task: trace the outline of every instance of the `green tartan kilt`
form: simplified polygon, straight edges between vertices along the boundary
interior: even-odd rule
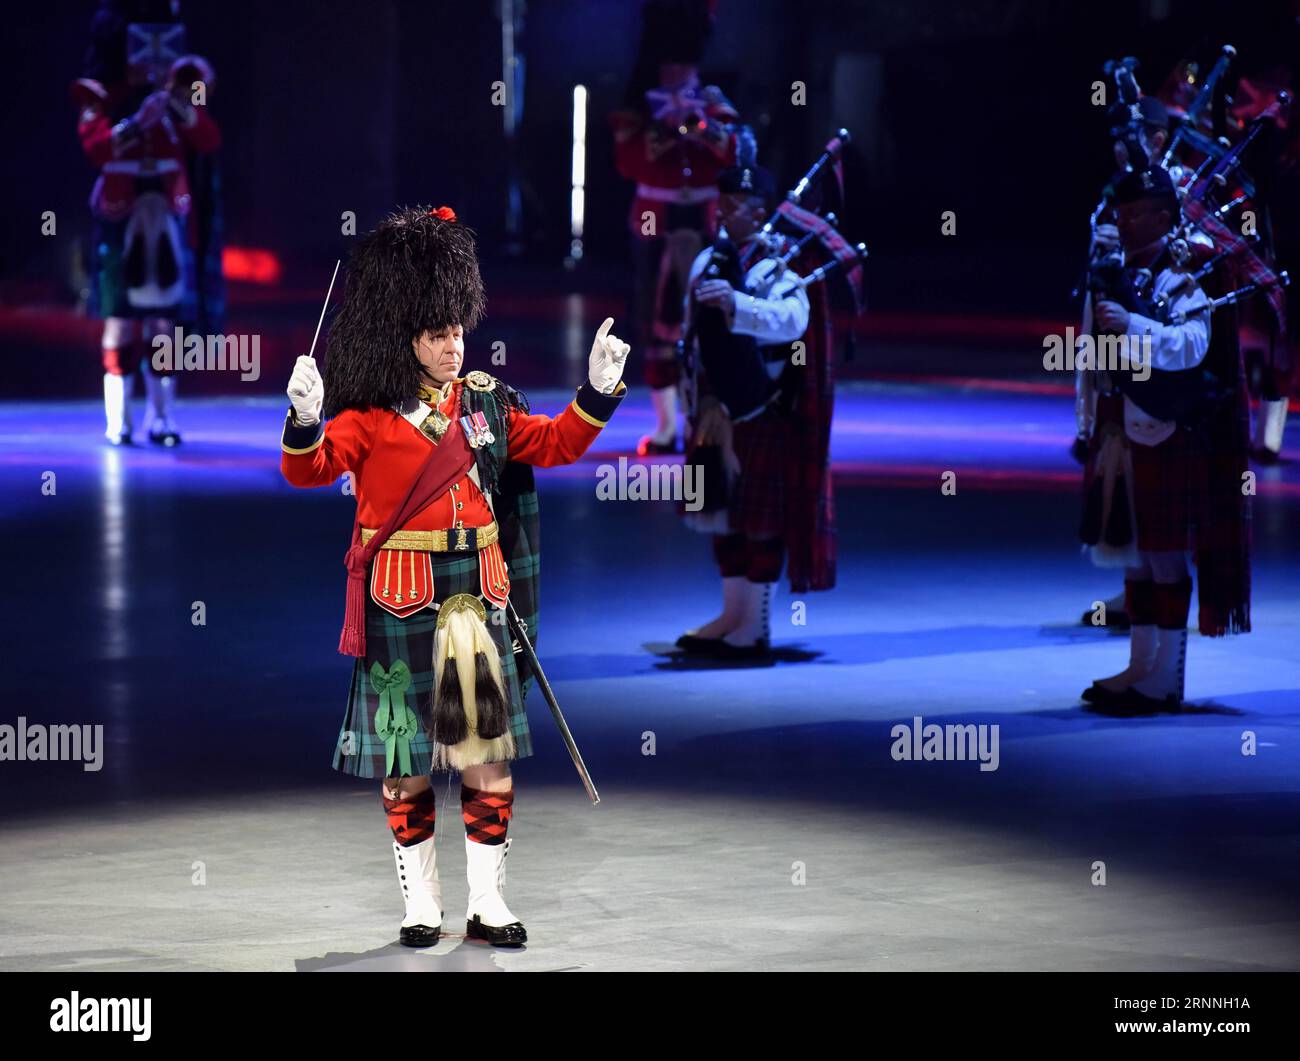
[[[402,619],[379,607],[370,596],[368,578],[366,598],[366,656],[355,664],[348,702],[333,760],[335,770],[355,776],[378,779],[388,776],[386,742],[375,733],[375,715],[381,699],[370,680],[371,668],[377,661],[386,673],[398,660],[404,661],[411,673],[411,685],[405,694],[407,704],[414,710],[423,725],[410,743],[411,777],[431,773],[435,745],[427,733],[432,712],[434,637],[438,612],[428,607]],[[511,706],[510,723],[515,746],[515,758],[531,757],[533,750],[510,630],[503,611],[485,602],[488,610],[487,628],[497,646],[506,690]],[[478,555],[465,556],[431,554],[435,602],[442,602],[457,593],[471,593],[481,598]],[[394,775],[406,776],[394,761]]]

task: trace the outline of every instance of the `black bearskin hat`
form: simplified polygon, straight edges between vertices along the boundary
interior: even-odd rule
[[[713,30],[715,0],[644,0],[641,11],[642,27],[638,50],[625,94],[625,105],[635,108],[641,105],[645,92],[659,85],[659,67],[661,63],[674,62],[698,65],[702,60]]]
[[[655,63],[665,62],[700,63],[713,29],[715,3],[710,0],[645,0],[642,9],[642,28],[641,47]]]
[[[460,324],[468,333],[483,317],[485,300],[473,232],[457,221],[448,207],[407,207],[390,215],[363,237],[349,258],[345,291],[328,335],[324,376],[326,417],[348,408],[388,407],[415,396],[425,378],[411,343],[427,330],[435,334]]]

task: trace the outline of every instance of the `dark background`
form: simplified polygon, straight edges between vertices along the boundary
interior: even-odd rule
[[[1292,55],[1297,45],[1294,3],[1091,0],[1085,3],[910,0],[721,0],[716,31],[704,64],[704,79],[721,85],[758,133],[761,159],[787,189],[840,124],[852,129],[845,234],[870,244],[869,297],[875,310],[1067,317],[1092,205],[1110,168],[1104,115],[1089,103],[1090,86],[1106,57],[1136,54],[1142,87],[1153,92],[1181,56],[1210,61],[1226,41],[1240,49],[1239,73]],[[640,5],[634,0],[530,0],[520,50],[527,62],[519,160],[526,183],[526,241],[518,261],[506,262],[503,235],[506,162],[501,109],[490,104],[491,83],[501,76],[500,26],[494,2],[202,2],[183,4],[191,49],[211,58],[218,78],[209,106],[226,135],[223,159],[228,244],[273,249],[285,263],[284,300],[320,290],[348,240],[340,235],[340,212],[353,209],[363,231],[396,203],[450,203],[480,234],[492,299],[522,267],[554,290],[623,290],[627,274],[625,215],[632,187],[614,172],[607,114],[619,106],[637,45]],[[80,73],[93,2],[26,5],[5,65],[4,189],[8,220],[0,244],[0,299],[11,308],[75,303],[74,256],[90,225],[86,199],[94,174],[78,146],[67,84]],[[566,274],[571,90],[580,81],[590,87],[587,258]],[[58,238],[39,235],[40,214],[52,208],[60,219]],[[790,105],[790,84],[807,82],[807,106]],[[957,213],[957,236],[940,235],[940,214]],[[232,316],[250,293],[231,290]]]

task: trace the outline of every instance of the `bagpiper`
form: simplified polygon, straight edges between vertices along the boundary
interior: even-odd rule
[[[1086,468],[1086,502],[1080,535],[1099,564],[1125,567],[1126,603],[1130,621],[1130,662],[1121,672],[1093,683],[1082,695],[1096,710],[1120,716],[1177,710],[1183,703],[1192,581],[1186,558],[1192,554],[1197,572],[1200,633],[1211,636],[1250,631],[1250,512],[1242,478],[1248,467],[1248,428],[1242,367],[1234,328],[1225,333],[1230,342],[1212,342],[1210,315],[1214,307],[1179,257],[1170,238],[1181,213],[1170,175],[1158,165],[1124,175],[1114,186],[1117,230],[1124,256],[1121,270],[1095,267],[1092,286],[1095,335],[1122,339],[1126,362],[1097,369]]]
[[[687,653],[723,658],[760,657],[770,652],[772,593],[788,557],[791,591],[824,590],[835,586],[834,514],[829,465],[829,441],[833,390],[831,321],[825,285],[809,288],[793,264],[799,248],[764,231],[775,202],[775,180],[763,167],[748,165],[725,169],[718,182],[722,235],[694,259],[688,277],[684,344],[689,432],[687,462],[703,471],[704,497],[699,512],[683,511],[688,527],[712,535],[713,555],[721,576],[723,609],[718,616],[678,637],[677,645]],[[798,214],[816,228],[825,222],[805,212]]]
[[[1179,154],[1190,154],[1193,162],[1210,164],[1224,155],[1226,144],[1242,155],[1243,168],[1211,221],[1227,225],[1234,241],[1244,236],[1255,242],[1250,254],[1260,259],[1253,280],[1279,275],[1293,257],[1300,217],[1297,211],[1297,139],[1289,121],[1290,87],[1294,81],[1296,26],[1291,22],[1277,26],[1262,59],[1255,59],[1251,70],[1238,78],[1229,95],[1227,71],[1238,63],[1236,48],[1225,44],[1209,75],[1201,76],[1195,61],[1182,62],[1161,89],[1172,113],[1181,119],[1163,161],[1179,185],[1179,171],[1190,177],[1194,169],[1180,164]],[[1294,285],[1284,293],[1270,283],[1269,298],[1241,305],[1239,325],[1249,391],[1258,401],[1251,455],[1262,464],[1276,463],[1280,457],[1294,371],[1296,344],[1293,326],[1300,292]]]
[[[623,108],[611,115],[616,166],[621,176],[637,184],[629,212],[633,274],[634,344],[643,352],[643,370],[657,422],[653,431],[638,442],[638,454],[677,452],[680,371],[675,351],[682,329],[682,305],[688,268],[701,249],[716,233],[718,174],[736,160],[736,110],[717,86],[700,84],[699,65],[712,30],[712,5],[702,0],[646,0],[642,9],[643,26],[638,56]]]
[[[1271,268],[1295,267],[1300,241],[1300,139],[1290,113],[1294,105],[1285,86],[1291,84],[1291,71],[1284,68],[1263,71],[1237,83],[1230,119],[1242,130],[1263,114],[1275,114],[1251,160],[1257,195],[1250,201],[1260,239],[1259,255]],[[1291,284],[1274,307],[1258,301],[1244,308],[1248,328],[1244,329],[1247,378],[1258,401],[1251,447],[1252,457],[1263,465],[1277,464],[1280,460],[1300,345],[1295,323],[1300,317],[1300,285]]]
[[[324,376],[309,355],[298,358],[288,388],[291,406],[282,433],[282,475],[296,487],[323,486],[350,472],[357,504],[351,544],[346,554],[347,598],[340,652],[358,657],[332,766],[343,774],[380,779],[405,912],[398,938],[409,947],[435,944],[444,918],[435,847],[435,801],[430,772],[459,770],[468,882],[467,935],[496,945],[519,946],[528,934],[504,901],[504,872],[514,800],[510,763],[534,751],[523,702],[532,676],[517,655],[503,610],[512,602],[532,643],[536,639],[539,527],[532,467],[570,464],[580,460],[620,404],[626,389],[621,378],[629,346],[610,333],[612,318],[601,324],[591,350],[588,379],[556,418],[531,413],[525,395],[480,369],[461,375],[465,336],[483,316],[484,296],[473,234],[448,207],[396,211],[362,239],[351,256],[345,292],[328,337]]]
[[[85,75],[69,88],[78,109],[78,132],[83,151],[100,172],[89,199],[94,222],[88,307],[104,320],[101,344],[107,441],[115,446],[132,443],[131,389],[136,370],[142,370],[148,395],[147,436],[151,442],[170,447],[182,441],[174,416],[176,379],[171,370],[150,364],[155,337],[171,337],[176,326],[218,331],[224,306],[217,181],[212,159],[222,143],[220,130],[208,111],[207,101],[214,84],[214,71],[204,57],[185,53],[185,27],[175,15],[177,4],[145,0],[103,0],[92,25]]]
[[[1143,95],[1138,97],[1128,123],[1113,126],[1111,149],[1118,169],[1103,190],[1101,198],[1090,219],[1090,236],[1088,259],[1090,267],[1110,256],[1122,259],[1118,229],[1115,224],[1114,187],[1127,171],[1130,152],[1139,153],[1136,167],[1143,168],[1156,163],[1165,148],[1168,137],[1169,116],[1165,105],[1156,97]],[[1075,378],[1076,437],[1072,451],[1077,460],[1084,462],[1094,428],[1096,375],[1088,371],[1077,371]],[[1105,601],[1105,626],[1112,629],[1127,629],[1129,625],[1124,592]],[[1091,335],[1093,330],[1093,312],[1092,295],[1084,285],[1079,335]],[[1118,103],[1111,111],[1112,118],[1120,124],[1126,109]],[[1096,618],[1091,607],[1081,615],[1083,625],[1093,625]],[[1123,70],[1116,72],[1122,78]]]

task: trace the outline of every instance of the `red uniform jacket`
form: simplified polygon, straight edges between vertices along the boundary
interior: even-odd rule
[[[722,126],[720,122],[736,118],[728,105],[706,108],[711,128],[702,140],[679,137],[650,120],[647,114],[628,111],[617,112],[609,118],[614,131],[616,168],[622,177],[637,182],[638,190],[629,211],[629,227],[634,234],[642,235],[643,212],[654,214],[656,234],[663,235],[667,230],[665,214],[672,193],[685,194],[683,201],[707,202],[709,233],[715,226],[717,180],[722,171],[736,162],[736,137]]]
[[[295,487],[314,487],[331,484],[346,471],[353,472],[361,527],[377,529],[398,506],[429,453],[429,439],[400,414],[390,409],[373,408],[363,411],[347,409],[324,425],[297,426],[289,416],[282,439],[282,475]],[[509,411],[508,459],[541,467],[575,463],[586,452],[621,401],[627,389],[621,382],[613,395],[604,395],[585,382],[572,402],[557,417]],[[487,526],[493,516],[480,490],[467,475],[444,495],[415,516],[402,530],[420,531]],[[459,430],[460,402],[464,380],[457,380],[439,409],[453,421],[447,430]]]
[[[120,220],[128,216],[134,206],[137,180],[157,173],[170,199],[173,211],[182,218],[189,213],[191,202],[185,167],[189,153],[205,154],[217,151],[221,145],[220,130],[203,106],[193,107],[189,113],[190,125],[170,108],[163,120],[121,143],[114,142],[109,93],[105,92],[102,101],[85,92],[88,101],[81,112],[78,125],[79,140],[88,158],[101,172],[91,196],[91,206],[97,215],[109,220]]]

